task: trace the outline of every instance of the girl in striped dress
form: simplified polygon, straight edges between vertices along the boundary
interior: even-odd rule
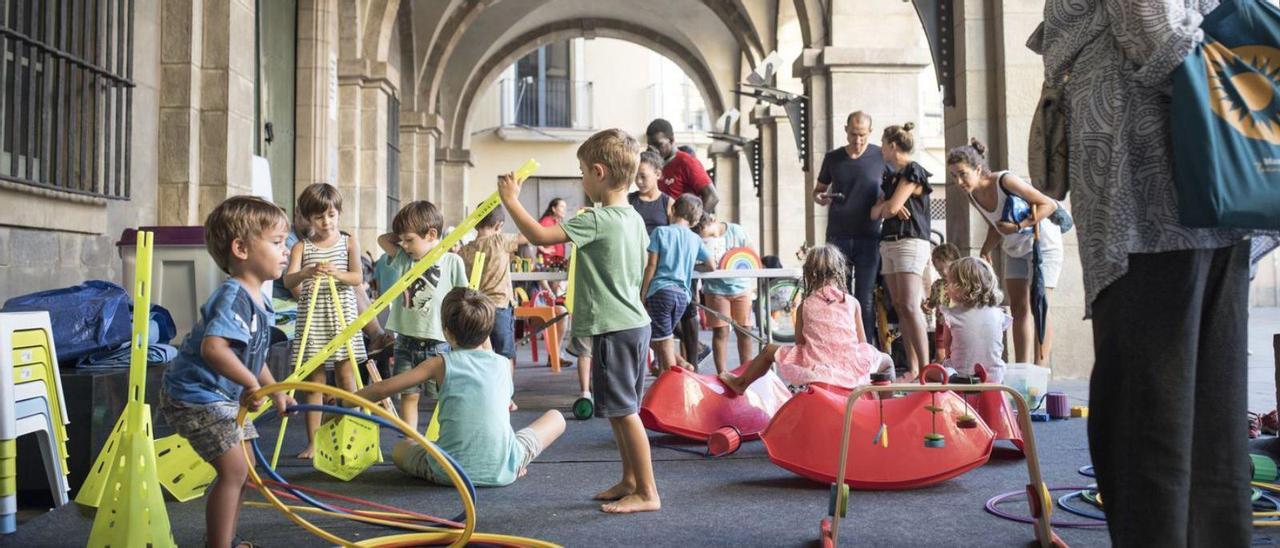
[[[293,354],[295,363],[300,351],[304,363],[338,335],[341,328],[336,308],[341,305],[343,318],[349,323],[357,317],[356,290],[363,282],[358,247],[354,239],[338,230],[338,223],[342,208],[342,195],[333,185],[318,183],[307,187],[297,199],[298,214],[310,224],[310,234],[294,245],[290,255],[290,265],[284,279],[287,287],[299,296],[297,326],[305,326],[309,318],[311,324],[306,347],[301,349],[301,331],[294,339]],[[363,338],[358,334],[350,340],[355,356],[349,356],[345,343],[325,364],[325,369],[318,369],[307,380],[325,384],[327,370],[334,370],[338,387],[355,392],[355,365],[366,359]],[[313,451],[312,439],[320,424],[320,412],[307,412],[306,423],[309,443],[304,451],[297,458],[310,459]],[[325,278],[331,276],[337,281],[338,303],[334,303]],[[321,283],[311,318],[306,317],[315,283]],[[318,404],[322,401],[321,394],[315,393],[302,396],[305,403]]]

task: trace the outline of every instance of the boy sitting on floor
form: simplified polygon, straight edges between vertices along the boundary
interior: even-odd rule
[[[529,426],[517,432],[511,427],[509,405],[514,391],[507,358],[481,348],[494,328],[495,310],[489,298],[482,293],[465,287],[451,289],[442,301],[440,314],[445,336],[452,350],[426,359],[409,370],[360,390],[357,395],[372,401],[377,401],[432,380],[438,387],[440,435],[437,445],[455,459],[476,486],[506,486],[524,475],[528,464],[563,433],[566,423],[558,411],[547,411]],[[406,439],[397,443],[393,450],[392,462],[403,472],[438,484],[451,485],[449,477],[436,461],[416,442]]]

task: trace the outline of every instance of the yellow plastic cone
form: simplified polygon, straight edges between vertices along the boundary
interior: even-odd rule
[[[149,405],[144,402],[149,323],[153,233],[139,231],[138,239],[131,348],[129,399],[116,431],[119,438],[101,453],[93,471],[105,475],[105,480],[98,483],[98,509],[88,543],[90,547],[119,547],[149,546],[155,548],[175,546],[164,500],[158,478]],[[87,500],[94,494],[82,492]]]

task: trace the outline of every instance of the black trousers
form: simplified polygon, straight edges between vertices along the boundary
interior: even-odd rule
[[[1088,432],[1091,454],[1114,546],[1229,547],[1250,545],[1251,536],[1247,439],[1247,319],[1249,243],[1243,242],[1227,248],[1130,255],[1129,272],[1098,295],[1092,306],[1095,360],[1091,381]]]
[[[878,347],[880,342],[877,336],[873,293],[880,268],[880,258],[879,251],[880,237],[872,238],[844,238],[832,239],[828,242],[836,247],[846,256],[846,264],[849,277],[848,283],[850,290],[859,303],[867,341]]]

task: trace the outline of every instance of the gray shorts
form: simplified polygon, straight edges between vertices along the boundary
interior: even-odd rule
[[[432,458],[422,446],[410,440],[403,440],[396,445],[393,451],[392,460],[397,468],[408,475],[421,478],[440,485],[452,485],[450,478],[446,475],[440,474],[431,466]],[[515,440],[522,453],[518,469],[525,469],[544,449],[542,445],[531,428],[525,428],[515,432]]]
[[[591,387],[594,400],[595,416],[603,418],[620,417],[637,413],[644,386],[646,361],[648,354],[651,329],[649,325],[592,336],[593,355]]]
[[[580,359],[592,359],[593,355],[592,342],[592,337],[588,336],[582,337],[570,337],[566,352]]]
[[[174,430],[182,436],[199,456],[207,462],[211,462],[229,450],[238,447],[242,441],[254,439],[259,437],[252,421],[246,420],[243,428],[237,426],[235,420],[239,410],[239,403],[223,402],[205,404],[189,403],[171,399],[162,389],[160,396],[160,413]]]

